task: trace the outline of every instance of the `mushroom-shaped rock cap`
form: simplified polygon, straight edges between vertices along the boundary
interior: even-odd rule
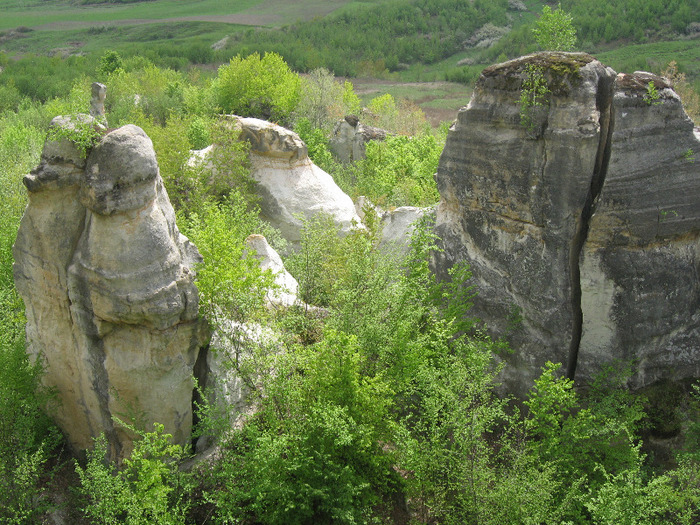
[[[134,125],[126,125],[108,134],[104,138],[94,149],[88,159],[85,178],[81,198],[84,205],[97,214],[109,215],[142,208],[156,197],[155,180],[158,174],[158,167],[155,153],[151,140],[142,129]]]

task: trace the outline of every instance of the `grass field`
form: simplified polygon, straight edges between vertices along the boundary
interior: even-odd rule
[[[115,24],[126,25],[151,21],[202,21],[267,26],[286,24],[326,15],[341,8],[352,9],[360,5],[376,4],[386,0],[365,1],[345,0],[304,0],[292,2],[285,0],[202,0],[195,1],[173,0],[146,1],[123,4],[78,5],[66,1],[24,2],[13,0],[0,0],[0,30],[27,27],[36,30],[76,29],[103,24]]]

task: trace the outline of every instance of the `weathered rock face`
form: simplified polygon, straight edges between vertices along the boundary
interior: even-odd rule
[[[115,458],[129,452],[133,437],[112,420],[116,417],[144,426],[160,421],[179,444],[188,441],[192,422],[193,367],[197,357],[208,336],[204,323],[198,319],[198,296],[193,281],[193,264],[201,259],[197,250],[177,229],[174,212],[163,187],[151,141],[139,127],[128,125],[107,134],[85,160],[68,140],[46,142],[40,165],[24,179],[30,196],[14,248],[16,286],[26,305],[28,352],[46,361],[46,383],[57,389],[61,403],[54,416],[76,451],[92,447],[92,438],[105,433]],[[51,125],[70,126],[70,122],[58,116]]]
[[[469,262],[479,291],[473,314],[487,322],[494,334],[507,334],[513,349],[503,379],[510,390],[523,394],[547,360],[564,363],[570,376],[588,380],[603,364],[619,359],[635,362],[634,386],[642,386],[660,378],[698,375],[700,338],[698,312],[700,297],[698,239],[700,212],[700,166],[684,159],[684,151],[700,151],[697,138],[674,93],[655,78],[660,100],[648,102],[645,76],[620,76],[585,54],[548,53],[523,58],[486,68],[479,79],[469,106],[461,110],[448,138],[437,173],[441,201],[437,209],[436,230],[443,239],[445,252],[436,258],[436,270],[442,275],[459,260]],[[552,93],[532,132],[520,123],[520,92],[528,63],[540,66]]]
[[[366,143],[372,140],[385,140],[388,134],[386,130],[361,124],[358,117],[353,115],[348,115],[344,119],[337,122],[332,133],[330,143],[330,148],[333,154],[343,163],[351,163],[365,158]]]
[[[251,145],[250,156],[252,171],[251,175],[257,183],[257,190],[261,197],[260,207],[262,216],[281,231],[282,235],[293,244],[300,241],[304,217],[309,219],[319,212],[332,216],[342,232],[348,232],[352,227],[354,222],[360,224],[352,200],[335,183],[332,177],[313,163],[309,158],[306,146],[296,133],[266,121],[252,118],[236,118],[236,125],[241,131],[241,138],[247,140]]]
[[[401,253],[405,254],[409,251],[411,238],[417,224],[424,216],[428,215],[433,221],[435,211],[434,207],[424,207],[402,206],[390,211],[384,212],[381,216],[381,225],[382,229],[379,245],[379,250],[397,250]]]
[[[590,228],[580,261],[583,325],[576,377],[589,378],[599,361],[609,361],[611,357],[634,363],[636,372],[631,386],[641,387],[662,379],[673,380],[700,376],[700,202],[700,138],[684,111],[680,100],[664,79],[646,73],[618,74],[613,104],[613,128],[607,173],[590,224]]]

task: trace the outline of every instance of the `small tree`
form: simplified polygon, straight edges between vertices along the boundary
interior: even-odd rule
[[[573,50],[576,43],[576,30],[573,25],[572,16],[561,9],[560,3],[558,7],[554,12],[549,6],[545,5],[533,31],[534,37],[538,46],[544,50],[555,51],[569,51]]]
[[[238,56],[232,58],[229,64],[220,67],[214,84],[215,98],[221,110],[239,115],[286,121],[298,105],[301,93],[301,81],[298,75],[292,71],[281,56],[275,53],[265,53],[262,58],[257,52],[246,58]]]

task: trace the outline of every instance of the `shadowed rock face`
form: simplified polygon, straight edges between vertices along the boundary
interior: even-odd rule
[[[139,127],[126,126],[107,134],[84,161],[69,141],[46,142],[40,166],[24,179],[30,196],[14,248],[16,286],[26,304],[28,352],[46,361],[45,383],[56,388],[61,403],[54,416],[76,451],[92,447],[92,438],[105,432],[114,458],[129,452],[133,438],[112,420],[117,417],[127,421],[133,417],[137,426],[160,422],[179,444],[188,441],[192,422],[192,377],[195,360],[208,335],[198,316],[198,296],[193,281],[193,264],[201,259],[197,250],[177,229],[174,212],[163,187],[151,141]],[[69,121],[59,118],[52,125],[70,125]]]
[[[445,252],[436,256],[436,271],[443,276],[458,260],[470,263],[479,292],[473,314],[487,322],[493,334],[508,335],[513,351],[503,376],[508,389],[524,395],[547,360],[564,363],[569,376],[588,381],[603,364],[619,359],[634,363],[633,386],[643,386],[659,379],[698,376],[700,360],[698,253],[700,209],[700,165],[685,160],[684,151],[700,151],[700,145],[675,93],[659,78],[642,74],[618,75],[586,54],[547,53],[523,58],[486,68],[479,79],[469,106],[461,110],[448,136],[436,176],[441,196],[435,227],[443,240]],[[540,66],[551,92],[543,110],[538,114],[534,132],[520,124],[520,90],[529,64]],[[650,101],[648,83],[653,80],[659,99]]]

